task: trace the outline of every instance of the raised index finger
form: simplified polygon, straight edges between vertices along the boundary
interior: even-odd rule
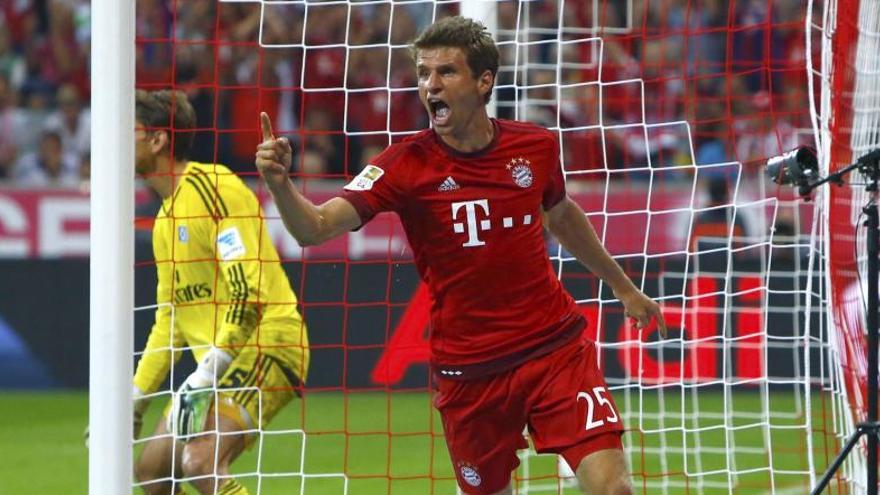
[[[274,139],[271,122],[269,117],[266,112],[260,112],[261,127],[264,141]]]

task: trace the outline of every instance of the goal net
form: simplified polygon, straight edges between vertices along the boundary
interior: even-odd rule
[[[797,1],[635,0],[454,1],[438,0],[140,0],[137,12],[137,87],[145,89],[180,89],[188,94],[199,117],[192,159],[227,165],[254,189],[266,212],[267,224],[310,331],[311,362],[307,384],[266,428],[255,428],[253,445],[233,464],[231,475],[252,493],[319,494],[456,493],[455,480],[432,399],[432,378],[427,368],[428,300],[397,217],[382,214],[362,229],[319,247],[300,249],[286,232],[253,166],[261,110],[270,114],[277,136],[288,136],[294,145],[294,181],[316,203],[330,198],[381,149],[429,125],[418,100],[408,42],[436,18],[461,13],[482,19],[496,37],[502,60],[490,109],[496,117],[532,121],[556,131],[569,195],[583,207],[605,245],[638,286],[661,303],[671,336],[661,340],[653,326],[641,331],[629,324],[611,292],[550,237],[547,248],[557,273],[590,322],[585,335],[599,343],[600,362],[627,429],[624,440],[637,494],[805,493],[834,456],[863,409],[860,384],[864,374],[860,292],[852,259],[854,233],[850,205],[860,203],[845,190],[805,202],[763,176],[765,159],[800,145],[814,145],[832,169],[878,143],[876,50],[856,40],[877,40],[876,12],[856,16],[858,0]],[[578,493],[570,471],[555,457],[524,450],[512,483],[516,493]],[[147,228],[136,248],[136,359],[152,323],[156,281]],[[190,370],[185,357],[156,395],[134,455],[141,451],[166,401]],[[856,457],[836,481],[837,494],[856,489],[865,463]],[[138,216],[149,221],[157,205],[141,190]],[[851,57],[836,59],[831,50],[851,50]],[[848,38],[838,24],[849,11]],[[834,194],[839,194],[845,211],[835,212]],[[839,74],[859,74],[838,83]],[[182,488],[188,478],[172,478]]]
[[[880,146],[880,66],[876,54],[880,47],[880,3],[850,0],[814,0],[810,6],[812,14],[809,39],[815,46],[808,61],[813,98],[811,109],[820,159],[820,169],[824,174],[837,171]],[[866,235],[862,208],[877,198],[866,190],[867,179],[857,172],[846,178],[844,186],[829,188],[824,194],[821,228],[823,232],[827,289],[829,338],[829,362],[835,363],[829,381],[823,384],[823,391],[828,392],[833,419],[825,423],[829,434],[834,433],[839,443],[845,442],[855,430],[855,424],[867,419],[867,348],[866,344],[867,270]],[[866,491],[866,446],[863,439],[846,461],[831,485],[842,493]]]

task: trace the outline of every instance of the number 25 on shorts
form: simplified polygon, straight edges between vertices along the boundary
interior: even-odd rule
[[[618,416],[611,401],[604,395],[608,393],[605,387],[600,386],[593,388],[592,393],[588,392],[579,392],[577,396],[577,400],[585,399],[587,410],[585,426],[585,430],[590,430],[604,425],[606,420],[609,423],[618,423]],[[608,406],[602,409],[607,411],[604,415],[604,419],[597,419],[595,414],[603,414],[595,409],[596,402],[601,406]]]

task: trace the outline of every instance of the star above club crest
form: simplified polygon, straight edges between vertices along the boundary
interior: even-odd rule
[[[515,158],[506,164],[506,168],[507,170],[511,170],[514,166],[519,165],[525,164],[526,166],[531,165],[531,164],[530,160],[523,158],[525,157],[520,156],[520,157]]]

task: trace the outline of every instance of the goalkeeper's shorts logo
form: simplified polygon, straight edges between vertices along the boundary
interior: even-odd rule
[[[480,485],[482,480],[475,468],[469,465],[465,464],[460,466],[460,470],[462,477],[466,483],[470,485],[475,487]]]

